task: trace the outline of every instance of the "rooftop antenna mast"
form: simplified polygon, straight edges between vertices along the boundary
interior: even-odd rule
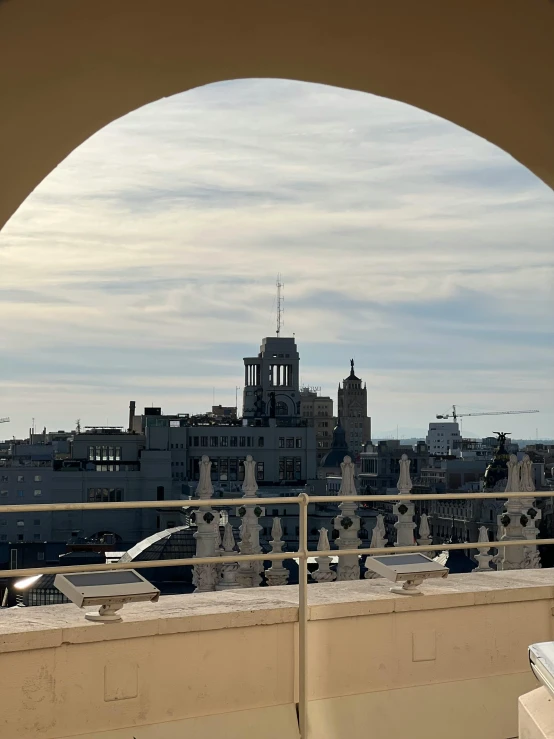
[[[277,276],[277,280],[276,284],[277,288],[277,321],[276,336],[280,337],[281,328],[284,322],[283,319],[283,303],[284,299],[282,296],[282,289],[284,286],[281,280],[281,276],[280,272]]]

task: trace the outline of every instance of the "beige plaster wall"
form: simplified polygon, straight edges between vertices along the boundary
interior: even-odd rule
[[[4,612],[0,618],[0,738],[79,737],[106,739],[235,738],[297,739],[295,662],[297,646],[297,588],[292,587],[162,598],[161,603],[125,607],[125,623],[102,625],[85,622],[82,613],[72,605]],[[527,662],[527,644],[552,639],[553,571],[459,575],[425,586],[426,597],[412,598],[393,595],[383,580],[310,586],[309,640],[309,720],[313,739],[359,739],[404,736],[414,739],[466,739],[506,739],[517,736],[517,697],[536,686]]]
[[[444,117],[497,144],[553,187],[554,183],[554,4],[548,0],[340,0],[281,0],[277,2],[210,0],[194,3],[177,0],[10,0],[0,3],[0,166],[0,228],[45,176],[86,138],[118,117],[152,101],[215,81],[249,77],[287,78],[328,84],[369,92],[405,102]]]

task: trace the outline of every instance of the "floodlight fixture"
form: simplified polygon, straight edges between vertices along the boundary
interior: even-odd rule
[[[160,591],[134,570],[127,570],[119,569],[96,572],[57,574],[54,583],[55,587],[80,608],[96,605],[100,606],[99,611],[86,613],[85,618],[91,621],[106,622],[114,622],[123,620],[118,612],[126,603],[150,601],[158,602]]]
[[[367,568],[394,582],[403,582],[402,587],[391,587],[391,592],[404,595],[424,595],[418,588],[425,579],[434,578],[446,578],[450,572],[447,568],[422,554],[415,553],[413,554],[403,554],[368,557],[365,564]]]

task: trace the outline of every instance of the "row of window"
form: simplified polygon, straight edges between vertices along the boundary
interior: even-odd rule
[[[88,488],[88,502],[119,502],[123,500],[123,488]]]
[[[8,475],[2,475],[0,478],[0,483],[5,483],[9,482],[9,478]],[[17,476],[17,482],[25,482],[25,475],[21,474]],[[42,476],[40,475],[34,475],[34,482],[41,482],[42,480]],[[30,477],[29,475],[29,480],[27,481],[30,481]]]
[[[8,489],[0,489],[0,497],[6,497],[10,494]],[[25,494],[25,490],[18,489],[16,492],[17,497],[23,498]],[[32,492],[35,497],[38,497],[42,495],[42,490],[40,489],[36,489]]]
[[[192,436],[189,440],[189,447],[213,447],[254,447],[254,437],[236,436]],[[261,436],[257,438],[257,447],[264,447],[265,438]]]
[[[122,448],[119,446],[88,446],[88,459],[91,461],[116,461],[122,459]]]
[[[34,541],[41,541],[41,537],[40,533],[36,533],[32,535]],[[8,541],[8,534],[0,534],[0,541]],[[17,541],[24,541],[25,539],[24,534],[17,534]],[[39,553],[37,559],[44,559],[44,553]],[[42,557],[39,555],[42,554]]]
[[[217,458],[211,460],[211,479],[214,481],[244,481],[244,458]],[[194,480],[199,480],[199,466],[201,457],[190,458],[190,477]],[[264,462],[257,462],[256,467],[256,478],[259,482],[264,480]]]
[[[4,526],[7,525],[7,519],[3,518],[1,519],[0,520],[0,526]],[[16,523],[17,526],[24,526],[24,520],[19,519]],[[40,519],[34,519],[33,521],[33,525],[35,526],[39,526],[40,524]]]

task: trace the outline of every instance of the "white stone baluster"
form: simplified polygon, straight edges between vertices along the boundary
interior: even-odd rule
[[[394,504],[393,511],[397,517],[397,521],[394,525],[397,534],[394,546],[414,546],[414,534],[415,524],[413,520],[415,509],[414,504],[408,499]],[[402,454],[400,461],[399,459],[400,473],[397,488],[401,496],[408,495],[412,488],[412,483],[409,472],[410,462],[406,454]]]
[[[510,541],[521,540],[525,538],[524,528],[526,521],[521,514],[521,500],[516,498],[509,498],[504,506],[505,510],[498,518],[498,525],[504,527],[504,532],[500,541]],[[499,570],[510,570],[523,568],[525,551],[523,546],[511,546],[509,547],[499,547],[499,555],[497,566]],[[505,492],[520,492],[520,468],[515,454],[511,454],[507,464],[508,470],[508,479]]]
[[[315,558],[318,568],[312,575],[312,579],[319,583],[324,582],[331,582],[335,580],[337,576],[335,572],[330,570],[331,556],[319,556]],[[328,537],[327,529],[323,527],[319,531],[319,538],[317,548],[318,551],[327,551],[330,549]]]
[[[237,561],[232,563],[224,564],[220,565],[221,569],[221,574],[220,579],[216,587],[216,590],[238,589],[240,586],[237,581],[237,573],[239,566]],[[235,541],[232,526],[228,522],[225,526],[223,540],[223,554],[228,556],[235,551]]]
[[[377,517],[375,525],[373,529],[370,545],[370,548],[374,549],[378,549],[386,547],[388,543],[385,534],[385,529],[383,516],[380,513]],[[367,569],[364,575],[365,579],[376,579],[382,577],[372,570]]]
[[[238,508],[236,513],[242,517],[241,534],[241,539],[244,539],[244,532],[248,530],[249,540],[248,546],[253,554],[259,554],[263,552],[259,539],[259,533],[262,529],[258,522],[259,518],[265,514],[265,509],[258,505],[245,505]],[[256,464],[251,455],[247,455],[244,465],[245,471],[244,481],[242,486],[243,498],[249,501],[256,499],[258,487],[256,480]],[[258,586],[262,583],[263,561],[243,563],[240,570],[243,587],[253,587]],[[251,585],[246,585],[246,568],[248,564],[251,575],[250,579]],[[239,547],[243,553],[242,540]]]
[[[239,558],[239,565],[236,578],[239,587],[244,588],[249,588],[260,583],[254,581],[258,577],[252,566],[252,565],[256,563],[240,561]],[[241,539],[239,543],[239,547],[241,555],[248,555],[253,554],[251,541],[250,540],[250,532],[247,526],[243,524],[241,527]]]
[[[193,513],[197,527],[194,537],[196,541],[196,557],[216,557],[216,538],[214,522],[219,520],[219,513],[210,507],[197,509]],[[215,590],[218,579],[216,564],[198,564],[193,567],[193,583],[196,587],[196,592],[207,592]],[[203,455],[200,465],[200,480],[196,491],[199,499],[204,500],[210,499],[213,494],[213,486],[211,482],[211,463],[208,456]]]
[[[428,546],[432,544],[432,539],[430,535],[430,529],[427,514],[421,514],[419,528],[419,532],[418,545],[422,547]],[[430,557],[434,556],[434,552],[430,551],[426,552],[421,552]]]
[[[266,579],[268,586],[279,586],[288,584],[289,574],[289,570],[283,566],[283,560],[275,560],[265,572]],[[282,536],[282,530],[280,518],[274,516],[271,533],[272,537],[270,542],[271,548],[271,553],[280,553],[283,551],[284,543],[281,538]]]
[[[526,498],[520,499],[521,509],[521,521],[524,526],[523,532],[526,539],[531,540],[538,538],[539,531],[537,525],[541,518],[541,511],[534,506],[535,500],[533,496]],[[520,488],[521,492],[534,492],[535,488],[533,476],[532,462],[526,453],[519,465],[520,473]],[[526,569],[536,569],[541,567],[540,557],[537,546],[524,547],[524,556],[523,567]]]
[[[492,558],[491,549],[478,549],[478,553],[475,557],[478,563],[477,572],[488,571],[492,569],[490,565]],[[479,527],[478,543],[484,543],[489,542],[488,529],[484,526]]]
[[[339,506],[341,514],[334,519],[334,526],[339,532],[339,536],[336,541],[339,550],[346,549],[355,549],[359,547],[358,532],[360,528],[360,517],[356,514],[357,506],[356,501],[343,501]],[[337,581],[358,580],[360,576],[359,558],[356,554],[339,557],[337,568]],[[345,456],[341,464],[342,478],[338,495],[357,495],[354,478],[354,464],[349,456]]]

